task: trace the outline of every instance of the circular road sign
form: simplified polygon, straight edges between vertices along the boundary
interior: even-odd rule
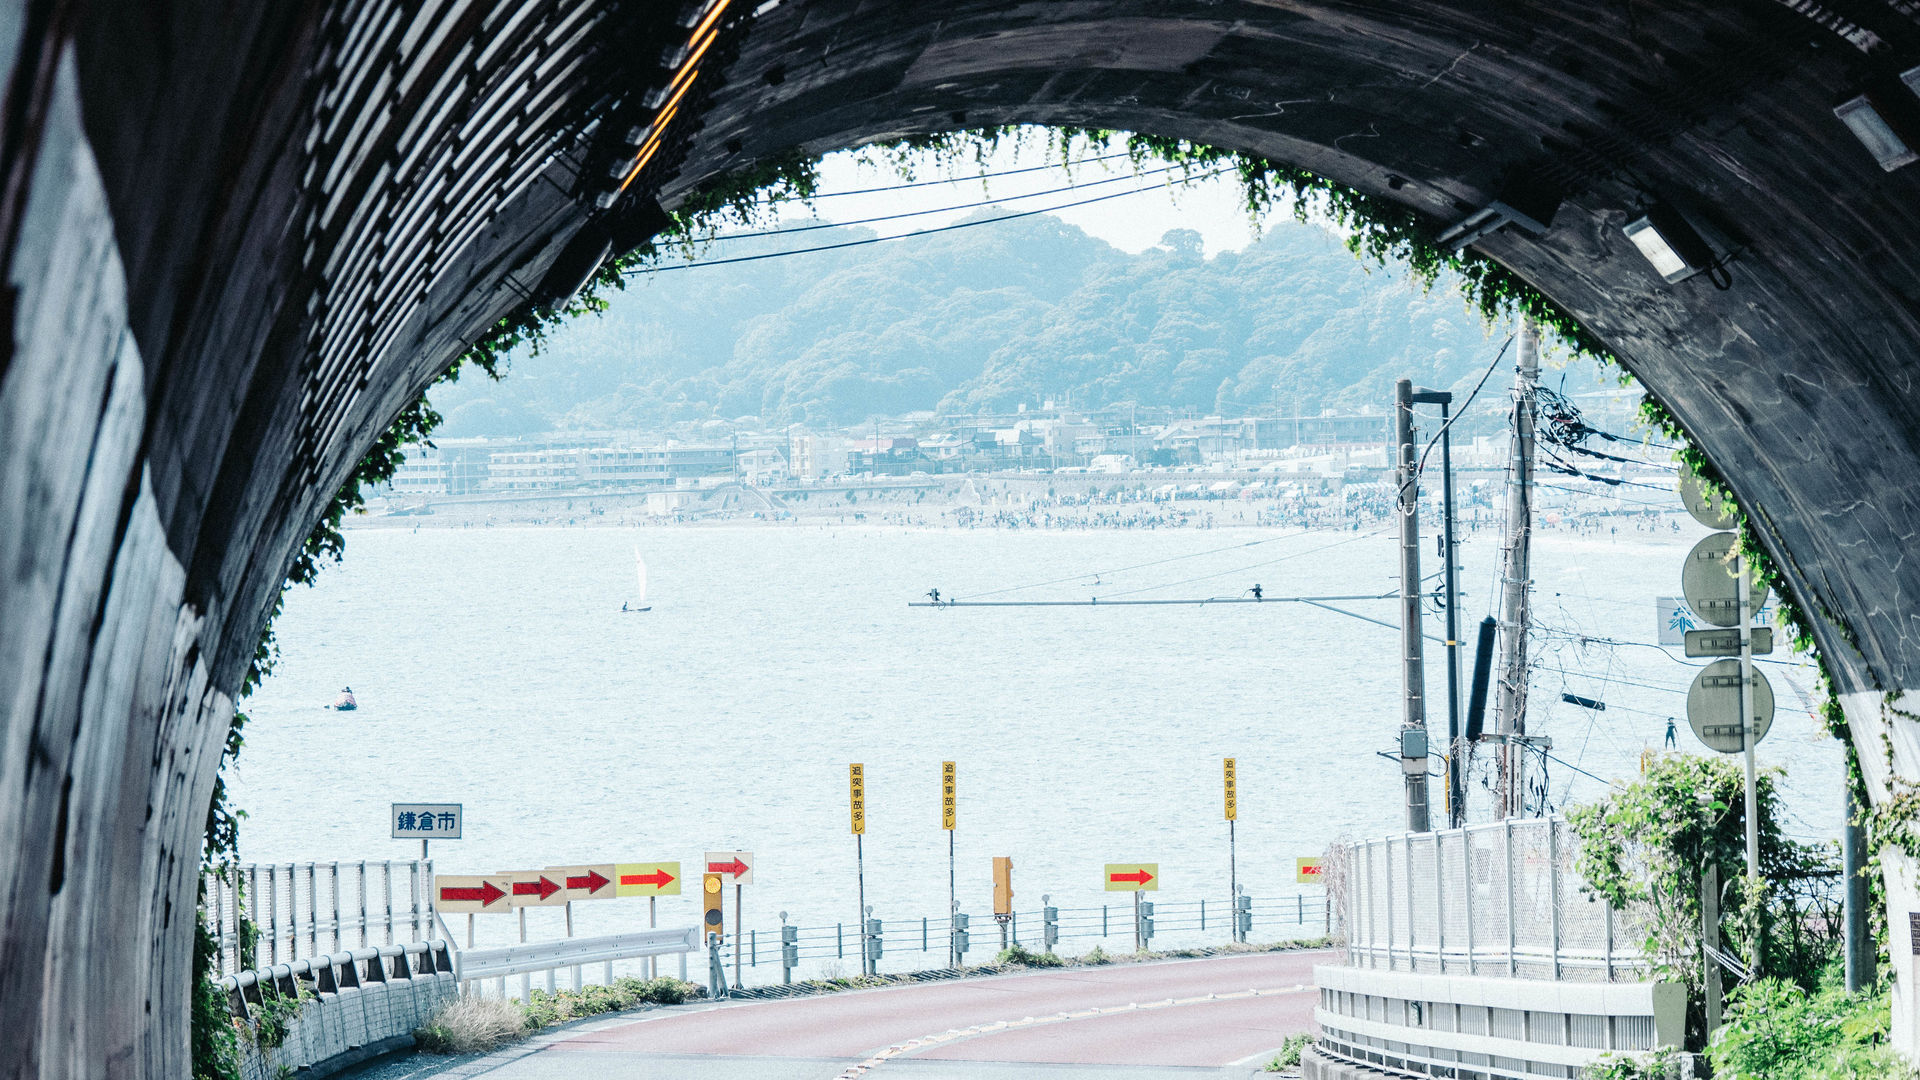
[[[1698,616],[1713,626],[1732,627],[1739,623],[1738,580],[1731,555],[1736,539],[1732,532],[1720,532],[1704,538],[1688,553],[1682,572],[1682,591],[1687,603]],[[1750,611],[1758,612],[1768,597],[1768,589],[1761,583],[1750,580]]]
[[[1690,726],[1701,742],[1714,751],[1730,754],[1744,751],[1739,703],[1740,662],[1736,659],[1721,659],[1699,671],[1688,692],[1687,713]],[[1764,673],[1755,668],[1750,702],[1753,712],[1754,740],[1756,744],[1764,738],[1770,728],[1775,708],[1773,693]]]
[[[1685,508],[1694,519],[1709,528],[1717,530],[1731,530],[1737,523],[1737,510],[1734,504],[1716,493],[1710,494],[1691,466],[1683,463],[1680,468],[1678,486]]]

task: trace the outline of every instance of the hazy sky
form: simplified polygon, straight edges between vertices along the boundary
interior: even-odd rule
[[[1156,245],[1167,230],[1184,227],[1202,233],[1208,255],[1243,247],[1255,238],[1255,229],[1242,205],[1238,183],[1228,176],[1181,182],[1179,169],[1168,171],[1163,163],[1150,162],[1136,168],[1126,157],[1063,167],[1059,153],[1031,139],[1021,146],[1005,141],[977,168],[969,157],[964,165],[947,170],[926,154],[910,167],[916,187],[863,194],[832,195],[907,183],[891,165],[863,161],[860,152],[842,152],[827,157],[821,166],[823,196],[808,206],[794,204],[781,209],[782,222],[814,217],[841,223],[908,212],[918,216],[868,225],[886,236],[940,227],[984,208],[976,205],[985,201],[1007,212],[1047,209],[1098,197],[1101,201],[1053,212],[1055,216],[1131,254]],[[978,173],[1037,168],[1037,171],[982,180]]]

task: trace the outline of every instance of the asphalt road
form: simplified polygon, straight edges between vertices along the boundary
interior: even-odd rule
[[[1310,968],[1333,959],[1327,952],[1286,952],[1046,971],[763,1002],[724,1003],[593,1022],[434,1074],[446,1078],[486,1076],[487,1080],[626,1080],[830,1080],[843,1076],[897,1076],[902,1080],[991,1080],[1030,1077],[1078,1080],[1097,1076],[1139,1080],[1252,1075],[1289,1034],[1311,1030],[1315,1001]],[[421,1058],[408,1069],[380,1073],[385,1078],[426,1076]]]

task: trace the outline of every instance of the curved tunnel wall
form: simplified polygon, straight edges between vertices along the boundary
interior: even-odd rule
[[[1920,744],[1882,694],[1920,684],[1920,566],[1902,550],[1920,524],[1915,418],[1920,167],[1883,174],[1830,112],[1867,81],[1920,64],[1920,22],[1874,0],[1576,5],[1480,0],[1274,3],[1251,0],[955,0],[939,5],[833,0],[728,5],[698,56],[703,10],[636,2],[388,0],[231,8],[128,2],[14,2],[0,14],[0,55],[11,63],[0,135],[0,207],[13,335],[0,364],[0,852],[0,1076],[183,1075],[193,885],[206,802],[234,694],[294,550],[354,463],[413,394],[498,319],[576,275],[582,253],[637,239],[653,196],[670,206],[703,180],[798,146],[817,152],[901,134],[1017,122],[1117,128],[1190,137],[1300,165],[1448,224],[1499,199],[1548,219],[1543,236],[1508,228],[1479,242],[1597,333],[1684,421],[1731,480],[1812,611],[1878,793],[1920,772]],[[1678,207],[1734,261],[1731,288],[1661,282],[1619,232],[1628,215],[1651,200]],[[1905,869],[1889,880],[1896,907],[1920,908]],[[1913,1001],[1902,991],[1895,1027],[1913,1045]],[[1896,916],[1894,955],[1912,952]]]

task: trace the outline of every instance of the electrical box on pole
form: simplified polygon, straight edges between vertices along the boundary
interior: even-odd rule
[[[962,958],[970,947],[970,917],[963,913],[956,913],[953,917],[953,948],[956,955]]]
[[[1251,903],[1253,899],[1249,896],[1242,895],[1235,898],[1235,912],[1236,928],[1239,938],[1242,943],[1246,942],[1251,929],[1252,919]]]
[[[1142,901],[1140,907],[1140,933],[1143,944],[1151,941],[1155,933],[1154,916],[1154,903],[1149,901]]]
[[[869,918],[866,922],[867,937],[866,942],[866,957],[870,964],[876,964],[883,954],[882,939],[882,920]]]

